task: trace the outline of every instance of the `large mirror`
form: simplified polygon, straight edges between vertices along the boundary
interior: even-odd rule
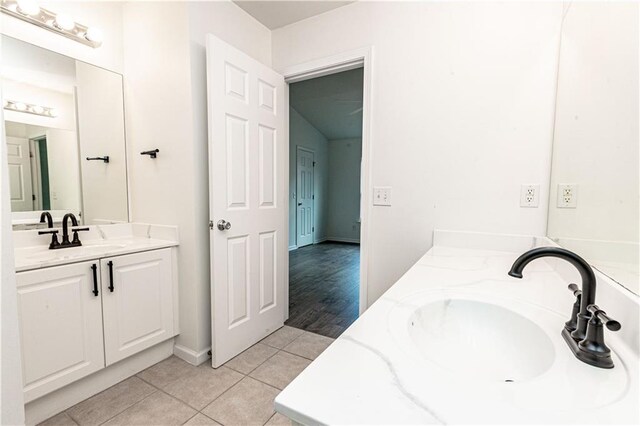
[[[41,211],[50,211],[56,222],[60,221],[65,213],[74,213],[80,222],[87,224],[128,221],[127,178],[122,75],[111,72],[3,35],[1,39],[1,60],[0,75],[2,86],[4,124],[7,149],[11,203],[14,229],[27,229],[40,226],[39,221]]]
[[[596,268],[636,294],[640,294],[639,254],[639,179],[639,12],[637,3],[572,2],[566,11],[563,27],[560,57],[548,223],[548,236],[563,246],[580,254]]]

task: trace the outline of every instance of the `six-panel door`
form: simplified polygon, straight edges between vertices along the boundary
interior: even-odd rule
[[[288,147],[284,119],[288,106],[285,99],[283,77],[259,62],[209,34],[207,38],[208,112],[209,125],[210,217],[215,224],[224,219],[229,227],[213,228],[211,234],[212,316],[212,366],[218,367],[283,325],[285,314],[284,294],[286,285],[287,227],[287,215],[284,186]]]
[[[102,307],[100,294],[96,295],[93,290],[99,289],[94,281],[92,265],[96,265],[96,280],[99,280],[99,268],[98,261],[93,261],[24,272],[16,274],[19,322],[21,338],[25,403],[31,401],[45,394],[90,374],[104,367],[102,315]]]
[[[171,249],[163,249],[103,259],[101,260],[102,292],[104,316],[104,335],[106,364],[109,365],[125,358],[174,336],[173,317]]]

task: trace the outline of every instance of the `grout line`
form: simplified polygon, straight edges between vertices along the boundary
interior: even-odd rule
[[[190,417],[183,423],[181,424],[184,425],[199,414],[203,414],[199,411],[197,411],[194,415]]]
[[[121,411],[115,414],[104,421],[100,423],[101,426],[124,412],[131,408],[132,408],[158,392],[157,390],[153,392],[151,392],[151,393],[140,400]]]
[[[276,413],[274,409],[274,412],[267,420],[263,425],[264,426],[268,423],[269,423],[270,420],[274,418],[277,413],[277,411]]]

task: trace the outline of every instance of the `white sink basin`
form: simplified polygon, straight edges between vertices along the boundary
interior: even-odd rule
[[[616,401],[626,393],[629,380],[627,368],[614,349],[612,355],[616,367],[610,370],[593,367],[577,360],[562,338],[561,333],[566,317],[546,308],[520,299],[503,297],[500,293],[483,291],[439,289],[416,294],[398,302],[389,312],[388,328],[403,359],[412,359],[404,365],[409,376],[421,376],[436,389],[445,390],[471,398],[495,398],[499,395],[509,399],[511,406],[534,410],[542,407],[549,412],[566,411],[567,405],[574,409],[604,407]],[[434,400],[438,400],[442,394],[436,392],[429,395]]]
[[[455,374],[464,376],[468,379],[507,382],[519,382],[536,377],[549,369],[554,361],[555,353],[553,343],[547,335],[537,324],[513,311],[493,304],[478,301],[461,299],[440,299],[417,308],[409,318],[409,336],[424,358]]]

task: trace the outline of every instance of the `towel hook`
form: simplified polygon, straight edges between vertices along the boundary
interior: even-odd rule
[[[140,154],[143,155],[149,155],[151,159],[152,158],[156,158],[159,151],[159,149],[153,149],[155,150],[150,150],[141,152]]]

